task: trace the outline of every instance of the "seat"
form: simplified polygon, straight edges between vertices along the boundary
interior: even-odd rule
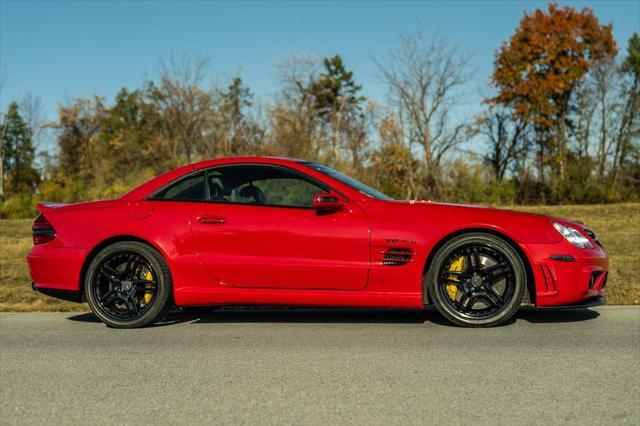
[[[250,184],[240,190],[239,195],[241,198],[254,201],[249,201],[250,203],[263,204],[266,202],[266,196],[260,188],[256,187]]]
[[[222,186],[219,182],[214,181],[210,181],[209,184],[209,189],[210,199],[213,200],[223,201],[227,201],[227,200],[224,196],[224,190]]]

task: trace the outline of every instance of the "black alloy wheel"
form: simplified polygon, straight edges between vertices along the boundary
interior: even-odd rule
[[[105,248],[92,259],[86,275],[85,289],[87,300],[92,310],[102,321],[111,326],[121,328],[143,327],[160,319],[170,307],[171,285],[171,278],[167,265],[160,253],[143,243],[128,241],[116,243]]]
[[[427,274],[426,281],[429,285],[426,289],[438,310],[450,321],[463,326],[495,326],[508,320],[519,308],[526,283],[526,273],[522,260],[517,252],[507,242],[493,235],[481,233],[470,233],[453,238],[440,249],[435,256]]]

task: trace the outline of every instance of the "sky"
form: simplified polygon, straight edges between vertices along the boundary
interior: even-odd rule
[[[161,58],[184,52],[211,58],[211,79],[223,84],[238,73],[259,100],[268,100],[278,89],[276,64],[293,55],[315,55],[319,57],[340,54],[366,96],[377,102],[384,102],[385,90],[373,60],[396,46],[399,34],[413,32],[419,24],[426,32],[436,32],[473,52],[473,79],[465,89],[476,99],[487,89],[495,52],[513,32],[525,12],[547,7],[545,1],[308,2],[258,2],[150,1],[128,2],[104,1],[0,1],[0,67],[7,76],[0,98],[0,108],[4,109],[9,101],[30,94],[41,97],[46,115],[53,120],[58,106],[78,96],[103,95],[111,102],[120,88],[136,89],[146,78],[155,78]],[[640,0],[564,1],[559,4],[592,8],[601,23],[612,23],[614,35],[622,51],[633,32],[640,32]]]

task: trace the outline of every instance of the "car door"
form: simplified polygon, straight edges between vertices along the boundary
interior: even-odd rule
[[[369,229],[366,217],[360,208],[347,202],[342,210],[322,215],[313,208],[313,195],[330,191],[328,187],[291,169],[268,165],[219,166],[206,171],[207,202],[193,205],[191,228],[200,259],[215,280],[220,284],[237,287],[258,288],[358,290],[366,285],[369,268]]]

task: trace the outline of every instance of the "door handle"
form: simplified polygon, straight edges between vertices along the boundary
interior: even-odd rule
[[[226,223],[226,219],[224,217],[218,216],[199,216],[198,218],[197,216],[197,221],[202,224],[222,224]]]

